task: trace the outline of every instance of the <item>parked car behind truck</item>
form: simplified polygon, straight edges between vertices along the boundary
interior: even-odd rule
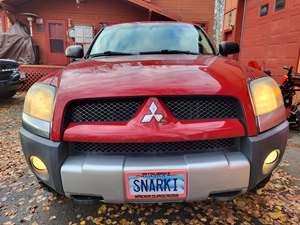
[[[0,59],[0,99],[3,98],[9,98],[15,95],[17,91],[19,85],[24,82],[26,78],[24,74],[20,72],[19,68],[19,64],[16,61],[12,60],[4,59]]]
[[[69,65],[61,74],[44,78],[30,88],[25,99],[21,137],[23,150],[29,165],[39,180],[59,193],[78,200],[100,199],[105,202],[121,203],[126,202],[148,202],[193,201],[209,198],[229,198],[265,185],[284,154],[288,133],[288,124],[281,92],[276,82],[265,74],[240,64],[224,56],[239,52],[239,46],[234,43],[222,43],[219,48],[219,54],[202,29],[191,24],[170,22],[150,22],[148,23],[130,23],[108,26],[98,34],[84,58],[82,47],[74,46],[67,49],[67,56],[81,59]]]

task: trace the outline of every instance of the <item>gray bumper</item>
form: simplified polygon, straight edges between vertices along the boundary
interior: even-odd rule
[[[21,128],[20,133],[21,142],[24,154],[29,166],[31,167],[29,160],[30,156],[34,155],[37,156],[43,160],[47,166],[49,173],[49,179],[43,182],[60,194],[64,194],[64,190],[63,190],[60,172],[60,169],[63,163],[67,156],[67,152],[64,147],[63,143],[55,142],[49,140],[38,136],[31,133],[23,128]],[[41,180],[40,176],[37,178]]]
[[[188,179],[187,201],[193,201],[207,199],[210,194],[223,192],[247,190],[250,172],[250,165],[248,159],[241,153],[237,152],[235,153],[191,154],[187,155],[162,157],[134,157],[130,158],[119,156],[97,156],[89,155],[84,157],[80,156],[74,156],[68,157],[61,169],[61,173],[64,191],[68,195],[77,195],[100,196],[107,202],[117,203],[126,202],[123,176],[125,171],[136,171],[159,170],[169,169],[170,170],[183,170],[187,171]],[[164,201],[172,201],[172,199],[167,199]]]
[[[280,125],[262,134],[255,137],[246,137],[241,139],[241,152],[188,154],[184,155],[157,157],[140,157],[85,155],[75,156],[68,155],[68,149],[64,144],[50,141],[32,134],[24,129],[21,129],[21,140],[26,159],[28,160],[31,155],[36,155],[46,162],[49,172],[49,180],[43,182],[58,192],[68,195],[82,195],[102,197],[105,202],[113,202],[117,203],[126,202],[124,182],[124,171],[135,171],[173,169],[178,169],[187,171],[188,179],[188,188],[186,201],[192,201],[205,199],[214,194],[219,194],[225,192],[238,191],[243,192],[254,187],[268,175],[262,175],[262,166],[265,158],[273,149],[279,149],[282,157],[286,146],[288,135],[288,122],[285,122]],[[172,201],[172,199],[168,199],[165,201]]]

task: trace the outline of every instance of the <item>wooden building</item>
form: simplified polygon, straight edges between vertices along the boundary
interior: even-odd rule
[[[261,65],[263,69],[272,71],[276,78],[284,74],[282,67],[285,65],[292,65],[300,73],[300,0],[226,0],[224,23],[224,39],[239,42],[241,46],[241,51],[238,58],[242,63],[246,64],[250,61],[255,60]]]
[[[214,6],[214,0],[117,0],[27,0],[0,0],[0,5],[2,9],[8,11],[9,17],[11,21],[20,20],[30,28],[30,20],[32,20],[32,33],[33,43],[38,46],[40,58],[39,63],[49,65],[65,65],[69,62],[64,55],[64,51],[67,46],[75,43],[83,45],[86,49],[92,41],[94,35],[105,25],[123,22],[157,20],[165,20],[184,21],[199,24],[206,29],[208,33],[212,36],[213,28]]]

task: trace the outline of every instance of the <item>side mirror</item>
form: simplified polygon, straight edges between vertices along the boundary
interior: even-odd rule
[[[235,54],[240,52],[240,48],[238,44],[234,42],[224,41],[226,42],[222,42],[219,46],[219,53],[223,56],[227,56],[231,54]]]
[[[70,46],[66,49],[65,54],[66,56],[72,59],[79,59],[83,58],[84,54],[83,47],[79,45],[72,45]]]

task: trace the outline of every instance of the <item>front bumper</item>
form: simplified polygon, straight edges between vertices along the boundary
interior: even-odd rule
[[[26,81],[26,77],[25,74],[21,73],[19,73],[17,74],[12,76],[7,80],[0,80],[0,96],[3,95],[4,95],[12,91],[16,91],[18,88],[18,86]]]
[[[53,142],[44,138],[39,137],[22,128],[21,131],[21,140],[25,157],[29,161],[30,156],[35,155],[39,157],[46,163],[49,173],[49,179],[42,181],[59,193],[69,196],[78,195],[102,197],[104,202],[120,203],[129,201],[125,198],[124,177],[124,172],[131,171],[157,170],[170,169],[187,171],[188,181],[187,197],[184,201],[193,201],[205,199],[212,195],[230,192],[244,192],[255,187],[260,182],[270,174],[262,175],[262,168],[264,160],[269,153],[276,148],[280,150],[280,161],[284,153],[288,136],[288,122],[285,122],[280,125],[266,132],[255,137],[246,137],[242,138],[240,152],[233,152],[225,153],[221,152],[192,154],[159,157],[151,156],[140,157],[87,155],[83,156],[74,155],[70,156],[64,143]],[[164,201],[172,201],[172,199],[167,199]]]

